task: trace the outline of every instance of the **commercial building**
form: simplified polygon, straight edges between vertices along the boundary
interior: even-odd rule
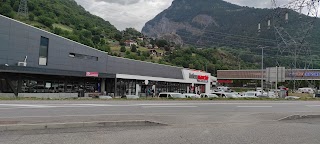
[[[261,80],[263,74],[264,81],[268,79],[268,70],[264,70],[263,72],[260,70],[218,70],[217,72],[217,76],[218,80],[224,81],[231,80]],[[284,79],[288,81],[291,80],[295,79],[296,80],[320,80],[320,69],[285,69],[284,72]],[[278,74],[280,75],[280,70],[279,68]]]
[[[316,86],[320,85],[319,84],[320,78],[320,70],[318,69],[280,69],[279,68],[277,72],[270,72],[270,67],[269,69],[261,70],[218,70],[217,75],[218,83],[225,85],[240,86],[247,85],[260,86],[261,81],[262,77],[263,79],[266,84],[270,83],[271,84],[277,81],[280,82],[287,83],[290,81],[311,81],[315,82]],[[306,82],[304,86],[308,86]]]
[[[109,95],[116,96],[133,95],[148,96],[152,90],[156,95],[160,92],[210,92],[212,85],[215,85],[216,78],[212,77],[210,73],[182,68],[126,59],[117,57],[110,56],[106,53],[98,50],[67,39],[0,15],[0,96],[40,97],[70,97],[87,96],[99,92],[105,92]]]

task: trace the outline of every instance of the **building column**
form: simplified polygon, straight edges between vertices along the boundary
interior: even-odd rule
[[[114,97],[118,96],[117,95],[117,78],[115,78],[114,89]]]
[[[211,88],[210,84],[211,86],[210,82],[208,83],[206,83],[205,88],[205,93],[210,93],[211,92]]]
[[[106,90],[106,79],[102,78],[104,79],[101,79],[101,91],[103,94]]]

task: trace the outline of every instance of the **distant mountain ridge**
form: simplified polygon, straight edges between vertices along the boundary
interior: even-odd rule
[[[184,43],[208,46],[213,45],[241,46],[246,47],[261,45],[273,45],[274,41],[264,41],[260,43],[254,40],[254,42],[247,38],[240,39],[239,36],[246,36],[252,38],[275,39],[275,31],[267,29],[267,20],[272,18],[273,9],[260,9],[240,6],[226,2],[222,0],[174,0],[169,8],[160,13],[153,19],[147,22],[141,32],[149,36],[158,38],[164,35],[173,34],[179,36],[176,41],[183,41]],[[290,10],[286,10],[289,12],[291,20],[286,26],[292,33],[299,28],[299,22],[292,20],[297,18],[299,14]],[[314,36],[320,33],[320,28],[312,32]],[[258,33],[258,23],[261,23],[261,33]],[[315,37],[310,39],[310,41],[317,41]],[[303,16],[303,19],[312,19],[308,17]],[[238,38],[231,36],[235,34]],[[284,15],[282,18],[284,24]]]

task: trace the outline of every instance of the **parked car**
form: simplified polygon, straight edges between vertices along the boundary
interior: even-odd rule
[[[300,97],[294,96],[286,96],[285,99],[288,100],[296,100],[300,99]]]
[[[134,95],[126,95],[125,98],[130,99],[139,99],[141,97]]]
[[[114,99],[110,96],[99,96],[99,99]]]
[[[314,92],[315,94],[314,89],[310,88],[299,88],[297,92],[298,93],[303,93],[314,94]]]
[[[233,93],[223,92],[216,92],[211,94],[216,94],[218,97],[223,98],[238,98],[239,96],[239,94],[234,92]]]
[[[222,87],[218,87],[216,88],[220,91],[222,91],[227,92],[232,90],[228,87],[226,87],[220,86]]]
[[[186,96],[180,93],[172,93],[169,92],[165,93],[161,93],[159,94],[159,98],[186,98]]]
[[[221,92],[215,92],[211,93],[214,94],[221,98],[225,98],[226,96],[225,92],[219,91]]]
[[[249,91],[244,93],[239,97],[244,98],[259,98],[257,97],[263,95],[259,92],[253,91]]]
[[[265,92],[260,96],[257,97],[268,98],[276,98],[277,96],[277,94],[273,91],[268,91],[270,92]]]
[[[236,93],[225,93],[225,98],[239,98],[239,95]]]
[[[182,94],[184,95],[188,98],[201,98],[201,96],[197,94],[189,93],[184,93],[186,94]]]
[[[200,94],[201,98],[219,98],[219,96],[215,94],[213,94],[207,93],[209,94],[205,93],[201,93],[203,94]]]

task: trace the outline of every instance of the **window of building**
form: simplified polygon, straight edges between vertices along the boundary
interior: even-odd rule
[[[69,57],[74,58],[80,59],[84,59],[98,61],[98,57],[94,56],[92,56],[81,54],[73,53],[69,53]]]
[[[39,65],[47,66],[45,65],[47,65],[48,57],[48,53],[49,39],[45,37],[41,37],[40,43],[39,56]]]

